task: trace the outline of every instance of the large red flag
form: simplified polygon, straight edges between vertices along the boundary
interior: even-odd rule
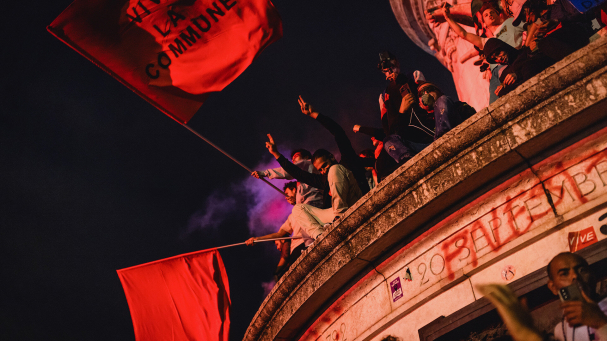
[[[169,116],[181,123],[186,123],[196,112],[211,92],[220,91],[245,70],[264,48],[282,36],[282,24],[277,12],[270,0],[76,0],[49,25],[48,31],[100,67]]]
[[[150,340],[227,341],[230,322],[229,316],[230,298],[227,275],[221,258],[217,249],[213,249],[186,254],[117,271],[123,287],[131,313],[136,340]]]

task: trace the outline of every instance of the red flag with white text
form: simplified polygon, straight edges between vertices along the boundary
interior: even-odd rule
[[[47,27],[50,32],[169,116],[181,123],[187,123],[200,107],[210,93],[220,91],[244,71],[263,49],[282,36],[282,23],[276,10],[270,0],[76,0]]]
[[[220,255],[216,248],[187,254],[123,269],[117,271],[125,293],[133,322],[135,337],[138,341],[149,340],[228,341],[230,321],[229,315],[230,297],[227,275]]]

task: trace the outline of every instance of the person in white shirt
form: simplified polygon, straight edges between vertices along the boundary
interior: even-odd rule
[[[296,200],[296,204],[306,204],[320,208],[323,208],[323,196],[319,189],[315,188],[304,183],[299,183],[297,187]],[[311,161],[311,153],[305,149],[298,149],[291,152],[291,162],[301,169],[310,173],[318,174]],[[268,169],[264,171],[254,171],[251,175],[258,179],[264,178],[275,179],[282,179],[293,180],[293,177],[282,168],[278,167],[273,169]]]
[[[571,285],[577,286],[580,290],[582,298],[578,300],[566,300],[561,303],[563,314],[562,321],[554,328],[554,335],[557,340],[564,341],[607,341],[607,298],[600,299],[595,292],[596,280],[592,274],[586,260],[580,256],[569,252],[563,252],[554,257],[547,266],[547,271],[549,279],[547,285],[553,294],[558,295],[560,290]]]
[[[255,245],[255,241],[267,239],[282,238],[287,237],[291,235],[296,238],[289,240],[285,240],[275,241],[277,249],[281,252],[281,258],[274,273],[276,282],[283,275],[301,254],[302,251],[314,241],[305,231],[301,229],[299,223],[298,225],[292,212],[277,232],[262,236],[249,238],[245,243],[249,246]],[[297,190],[300,185],[294,181],[286,184],[283,189],[286,195],[285,199],[292,205],[296,205],[296,196]]]

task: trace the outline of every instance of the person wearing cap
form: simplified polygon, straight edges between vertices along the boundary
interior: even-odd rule
[[[523,22],[529,24],[532,28],[533,33],[529,39],[537,42],[537,47],[542,53],[556,62],[589,43],[589,37],[593,34],[592,27],[590,20],[577,10],[569,0],[556,0],[548,2],[547,0],[502,0],[506,13],[514,18],[514,23]]]
[[[501,40],[515,48],[519,48],[523,42],[523,34],[524,30],[521,24],[514,25],[513,22],[514,18],[508,18],[504,21],[503,14],[493,2],[484,2],[478,13],[482,15],[482,22],[486,37],[476,35],[465,30],[451,18],[449,7],[446,2],[443,8],[444,16],[447,22],[454,31],[459,36],[472,44],[480,50],[482,50],[487,39],[492,38],[496,38]],[[499,77],[499,73],[503,66],[495,64],[490,64],[491,76],[489,87],[489,92],[490,98],[489,103],[493,103],[499,97],[494,93],[500,84]]]
[[[386,136],[383,142],[386,151],[398,164],[402,164],[433,142],[434,132],[434,122],[433,117],[418,105],[417,83],[425,80],[421,71],[416,71],[409,75],[405,75],[401,72],[399,63],[395,56],[386,51],[381,53],[378,68],[385,76],[388,84],[385,90],[379,97],[382,127]]]
[[[297,188],[296,199],[296,203],[305,203],[320,208],[326,208],[328,203],[325,203],[323,199],[323,195],[319,189],[310,186],[302,182]],[[291,152],[291,162],[303,170],[312,173],[318,173],[312,164],[311,159],[312,154],[307,149],[297,149]],[[253,171],[251,175],[258,179],[266,178],[273,179],[282,179],[293,180],[293,177],[280,167],[272,169],[268,169],[263,171]]]
[[[483,52],[490,63],[496,63],[508,66],[503,69],[500,78],[501,85],[497,89],[495,93],[501,97],[513,90],[519,85],[545,69],[554,63],[553,60],[547,57],[540,52],[531,53],[531,50],[527,47],[516,49],[496,38],[491,38],[485,43]]]
[[[429,112],[434,114],[435,122],[435,127],[434,140],[438,139],[444,134],[462,122],[476,111],[464,102],[458,102],[443,94],[441,90],[435,85],[429,82],[425,82],[419,85],[417,91],[420,96],[420,106]],[[462,117],[462,112],[467,112],[466,116]]]

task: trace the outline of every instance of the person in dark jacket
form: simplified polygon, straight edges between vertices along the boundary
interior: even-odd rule
[[[508,66],[502,70],[500,77],[501,85],[496,89],[496,94],[501,97],[513,90],[518,86],[539,73],[554,63],[554,61],[543,54],[539,51],[532,53],[528,47],[524,47],[518,50],[496,38],[492,38],[486,41],[483,52],[489,62]]]
[[[590,21],[589,13],[584,14],[579,12],[569,0],[556,0],[552,1],[542,0],[516,0],[507,6],[515,19],[513,23],[516,25],[522,21],[529,25],[533,26],[530,31],[530,36],[526,39],[537,42],[537,49],[544,55],[556,62],[589,43],[589,37],[593,34],[592,25]],[[526,44],[531,46],[534,44]]]
[[[389,83],[384,91],[380,96],[380,106],[382,127],[386,136],[383,142],[386,151],[397,163],[402,164],[433,142],[434,132],[434,117],[418,105],[417,81],[423,80],[423,76],[419,70],[407,76],[400,71],[399,61],[388,51],[380,53],[378,68],[385,76]]]
[[[300,95],[298,101],[303,114],[316,120],[333,135],[341,155],[341,159],[339,163],[344,166],[352,172],[358,183],[360,189],[363,195],[367,193],[370,189],[367,181],[365,168],[368,166],[373,167],[374,160],[366,159],[361,157],[357,154],[352,146],[351,142],[342,127],[329,117],[314,111],[311,105],[307,104]]]

